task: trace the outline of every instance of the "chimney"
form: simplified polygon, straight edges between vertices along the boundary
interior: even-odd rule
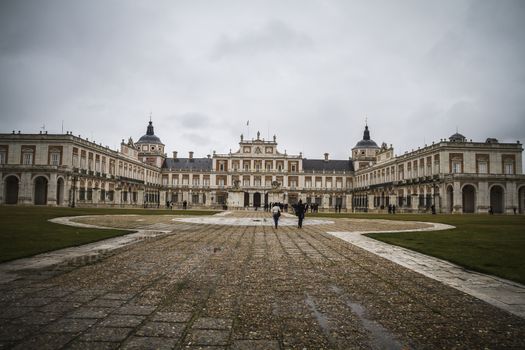
[[[172,153],[173,155],[173,159],[177,159],[177,154],[178,152],[177,151],[173,151]]]
[[[190,151],[189,154],[189,159],[192,160],[193,158],[193,156],[194,152],[192,151]]]
[[[329,153],[324,153],[324,160],[327,161],[328,161]]]

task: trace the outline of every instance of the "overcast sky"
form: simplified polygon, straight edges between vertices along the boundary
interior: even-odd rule
[[[503,142],[525,141],[525,0],[377,1],[282,0],[274,1],[135,1],[87,0],[41,1],[1,0],[0,5],[0,132],[39,132],[42,126],[51,133],[69,130],[113,148],[130,136],[135,140],[144,134],[151,111],[156,133],[166,145],[169,156],[176,149],[181,157],[194,150],[197,157],[237,150],[240,134],[248,135],[247,120],[251,139],[259,129],[263,138],[276,134],[280,150],[293,154],[301,152],[308,158],[322,158],[324,152],[330,152],[330,158],[348,159],[351,148],[361,139],[366,116],[374,141],[392,144],[397,154],[449,136],[457,130],[469,139],[480,141],[492,136]]]

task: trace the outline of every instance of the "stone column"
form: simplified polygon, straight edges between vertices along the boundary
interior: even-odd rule
[[[352,212],[353,208],[352,201],[353,203],[353,196],[352,194],[348,194],[343,196],[343,209],[345,209],[349,212]]]
[[[433,189],[433,195],[432,193],[433,199],[433,204],[435,205],[435,209],[437,213],[440,213],[441,211],[441,199],[442,197],[440,195],[441,191],[441,187],[434,186]]]
[[[47,184],[47,190],[46,205],[52,206],[56,206],[57,200],[57,174],[55,173],[51,173]]]
[[[478,192],[476,195],[476,202],[477,208],[476,212],[479,213],[484,214],[488,214],[488,210],[490,205],[490,194],[487,181],[483,181],[478,183]]]
[[[166,191],[162,190],[164,191],[159,191],[159,207],[162,208],[166,208],[166,206],[167,196]]]
[[[19,197],[18,204],[24,204],[29,205],[34,203],[33,199],[34,189],[34,185],[30,175],[33,175],[29,172],[22,172],[19,187]]]
[[[122,190],[118,189],[115,189],[114,192],[114,204],[116,205],[120,205],[122,202]]]
[[[455,181],[453,187],[453,213],[462,213],[462,196],[461,187],[459,181]]]
[[[412,193],[411,196],[411,209],[416,212],[418,211],[419,203],[419,194],[417,193]]]
[[[145,205],[144,204],[144,189],[138,189],[137,192],[137,196],[138,196],[137,200],[137,204],[141,206]]]
[[[505,213],[509,214],[513,214],[514,212],[514,208],[516,208],[516,213],[518,209],[518,196],[517,187],[515,182],[507,182],[506,185],[505,192],[504,197],[505,195],[505,210],[504,208]]]
[[[368,199],[368,210],[370,211],[374,209],[374,194],[369,194],[367,195]]]
[[[92,204],[95,206],[97,206],[100,201],[100,188],[93,188],[92,193]]]
[[[207,196],[206,199],[206,206],[212,206],[215,202],[216,204],[217,195],[215,191],[209,191]],[[230,205],[230,198],[231,192],[228,196],[226,203],[229,207]],[[212,198],[213,196],[213,200],[212,202]]]

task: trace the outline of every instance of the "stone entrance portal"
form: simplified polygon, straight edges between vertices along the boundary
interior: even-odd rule
[[[12,176],[8,176],[5,181],[5,187],[6,185],[5,194],[5,198],[6,204],[17,204],[18,202],[19,185],[19,181],[17,177],[13,175]]]
[[[48,182],[46,178],[42,176],[40,176],[35,179],[34,184],[34,204],[37,205],[45,205],[47,204],[47,200]]]
[[[257,208],[261,206],[261,194],[259,192],[255,192],[253,196],[253,206]]]

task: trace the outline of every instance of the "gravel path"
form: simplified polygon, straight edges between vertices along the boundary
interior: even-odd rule
[[[16,280],[0,285],[0,348],[31,349],[251,349],[352,349],[525,348],[525,321],[475,298],[416,273],[325,233],[329,231],[350,231],[357,226],[377,230],[363,222],[339,220],[323,225],[308,225],[300,230],[291,226],[274,229],[270,226],[229,226],[213,224],[192,224],[174,221],[170,218],[130,217],[97,219],[98,224],[121,227],[171,229],[173,233],[124,247],[90,264],[65,265],[26,271]],[[254,217],[254,212],[236,213],[235,217]],[[269,214],[257,213],[258,217],[270,219]],[[415,229],[424,224],[408,223]],[[392,225],[379,222],[373,225]]]

